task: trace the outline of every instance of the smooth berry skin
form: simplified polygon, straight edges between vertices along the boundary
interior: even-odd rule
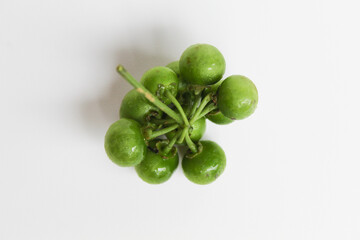
[[[204,116],[196,121],[191,125],[191,130],[189,130],[190,138],[192,141],[197,142],[201,139],[205,132],[206,128],[206,120]],[[172,139],[172,137],[174,137],[178,130],[173,130],[175,131],[172,131],[167,134],[166,135],[168,139]]]
[[[225,79],[220,86],[217,93],[217,102],[219,110],[227,117],[234,120],[238,120],[246,118],[252,114],[255,110],[257,106],[258,102],[258,92],[255,85],[251,80],[244,76],[238,75],[234,75]]]
[[[148,119],[146,119],[150,116],[160,117],[162,112],[155,106],[148,101],[142,94],[138,92],[134,89],[131,89],[125,96],[122,101],[122,102],[119,113],[120,118],[127,118],[135,120],[141,124],[141,125],[145,125]]]
[[[210,141],[200,141],[202,146],[202,150],[196,154],[193,155],[191,152],[187,152],[182,161],[182,166],[185,176],[192,182],[197,184],[204,185],[209,184],[213,182],[223,173],[226,166],[226,157],[224,152],[220,146],[214,142]]]
[[[233,120],[223,115],[220,110],[216,110],[207,114],[206,117],[208,119],[212,122],[219,125],[225,125],[229,124],[233,122]]]
[[[202,85],[202,86],[214,84],[220,80],[225,72],[225,66],[226,68],[225,60],[223,56],[219,50],[215,47],[211,45],[207,44],[196,44],[187,48],[183,53],[179,61],[180,72],[185,81],[190,84],[197,85]]]
[[[134,167],[139,177],[144,181],[150,184],[160,184],[166,182],[170,178],[177,167],[179,162],[179,159],[177,151],[173,156],[163,157],[158,153],[156,153],[149,149],[147,149],[147,153],[145,159],[139,164]]]
[[[166,67],[170,68],[171,69],[175,72],[178,77],[180,76],[180,74],[179,61],[177,60],[178,61],[174,61],[166,65]]]
[[[105,136],[105,150],[109,158],[116,164],[120,166],[125,167],[134,166],[138,164],[145,158],[146,150],[146,146],[144,138],[141,132],[140,125],[139,123],[135,121],[130,119],[122,118],[111,125],[108,130]]]
[[[205,132],[206,128],[206,120],[204,116],[196,121],[191,125],[191,130],[189,130],[191,140],[195,142],[198,142],[203,136]]]
[[[175,72],[177,76],[179,81],[178,90],[178,94],[182,94],[186,91],[187,85],[186,83],[181,76],[180,72],[179,61],[174,61],[165,66],[171,69]]]
[[[177,96],[179,81],[175,72],[167,67],[159,66],[151,69],[145,72],[141,79],[141,83],[153,94],[166,104],[170,104],[171,100],[165,96],[165,91],[168,90],[173,96]]]

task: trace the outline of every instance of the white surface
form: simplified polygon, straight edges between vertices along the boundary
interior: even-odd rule
[[[9,0],[0,2],[0,154],[0,239],[243,239],[263,240],[332,239],[360,239],[360,221],[359,86],[360,43],[358,1],[326,1],[314,0],[292,1],[128,1],[73,1]],[[251,118],[226,126],[217,126],[209,123],[205,138],[215,140],[225,149],[228,162],[224,174],[213,184],[206,186],[195,185],[188,181],[179,167],[168,183],[158,186],[151,186],[141,181],[133,169],[117,167],[106,157],[103,146],[104,135],[109,125],[117,119],[119,106],[124,95],[131,87],[115,73],[115,66],[121,62],[138,78],[149,68],[176,60],[187,46],[200,42],[211,43],[221,50],[227,62],[226,75],[241,74],[250,77],[258,87],[260,97],[258,109]]]

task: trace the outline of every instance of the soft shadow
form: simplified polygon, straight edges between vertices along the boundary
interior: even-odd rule
[[[119,119],[119,111],[122,99],[133,87],[118,75],[115,74],[107,89],[101,93],[101,96],[95,99],[90,99],[84,102],[81,109],[86,126],[88,126],[88,130],[94,132],[97,136],[100,132],[104,136],[104,131],[103,126],[113,122]],[[139,80],[144,71],[153,67],[161,65],[165,65],[172,60],[162,56],[156,56],[148,55],[147,53],[136,50],[131,50],[128,49],[124,50],[118,51],[119,60],[114,63],[114,71],[117,64],[122,63],[134,77]]]
[[[108,76],[109,81],[108,86],[104,88],[104,79],[99,81],[99,92],[95,97],[85,100],[81,105],[81,117],[83,121],[82,125],[91,136],[98,138],[105,135],[107,129],[111,123],[119,119],[119,111],[122,99],[133,87],[123,79],[115,71],[116,66],[120,64],[124,65],[129,72],[137,79],[140,80],[143,73],[150,68],[157,66],[163,66],[177,59],[169,54],[168,50],[174,48],[173,43],[175,46],[179,39],[180,32],[175,33],[170,29],[168,33],[166,30],[157,28],[147,32],[138,33],[134,32],[133,36],[127,36],[127,38],[134,39],[134,41],[126,40],[126,44],[119,44],[119,48],[110,48],[117,45],[113,39],[109,45],[102,48],[98,46],[102,58],[106,63],[110,65],[109,71],[112,71]],[[170,40],[175,38],[176,42]],[[181,46],[177,47],[181,49]]]

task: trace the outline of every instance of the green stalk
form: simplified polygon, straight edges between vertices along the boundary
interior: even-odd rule
[[[203,117],[210,112],[218,108],[217,107],[216,105],[212,103],[212,104],[207,105],[199,115],[194,121],[195,122],[199,119]]]
[[[204,90],[205,94],[211,93],[212,92],[216,92],[217,90],[225,79],[223,79],[221,80],[216,83],[212,85],[208,88],[207,88]]]
[[[183,124],[183,121],[181,117],[175,112],[162,102],[155,96],[150,92],[140,83],[121,65],[120,64],[117,68],[117,72],[128,82],[140,93],[144,95],[149,101],[172,118],[179,124]]]
[[[154,132],[150,135],[148,140],[150,140],[162,135],[163,135],[174,130],[180,126],[177,124],[173,124],[175,125],[172,125],[166,128],[164,128],[160,130]]]
[[[192,108],[189,115],[188,116],[188,117],[192,117],[194,114],[197,108],[197,107],[199,104],[201,100],[201,94],[197,95],[196,96],[195,101],[193,105],[192,104]]]
[[[187,144],[190,149],[193,153],[196,153],[197,151],[196,145],[193,143],[188,133],[186,133],[185,138]]]
[[[168,154],[176,142],[176,141],[180,135],[181,133],[181,131],[178,131],[175,136],[171,139],[168,145],[164,148],[163,152],[166,154]]]
[[[188,132],[189,127],[185,127],[182,131],[182,132],[179,138],[178,143],[181,144],[184,140],[185,137]]]
[[[191,126],[196,120],[204,108],[211,99],[211,97],[212,93],[209,93],[209,94],[205,96],[200,105],[191,119],[189,123],[190,123]]]
[[[186,126],[189,126],[189,122],[185,113],[184,112],[184,111],[180,104],[177,100],[171,93],[170,91],[166,90],[165,94],[166,94],[167,98],[168,97],[178,110]]]

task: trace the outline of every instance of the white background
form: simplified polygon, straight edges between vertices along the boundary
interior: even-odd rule
[[[273,240],[322,239],[360,239],[360,162],[359,145],[360,63],[359,0],[304,0],[180,1],[109,1],[0,0],[0,239],[188,239],[232,239]],[[115,73],[116,64],[123,63],[138,80],[146,69],[178,59],[184,49],[195,43],[209,43],[215,45],[223,54],[227,62],[226,76],[237,74],[248,76],[258,86],[259,102],[257,111],[248,119],[223,127],[208,123],[205,139],[214,140],[222,146],[227,156],[227,167],[224,173],[215,183],[205,186],[195,185],[187,180],[179,167],[167,183],[155,186],[141,182],[133,168],[119,168],[108,159],[103,148],[104,135],[109,125],[118,119],[118,111],[123,95],[132,88]]]

